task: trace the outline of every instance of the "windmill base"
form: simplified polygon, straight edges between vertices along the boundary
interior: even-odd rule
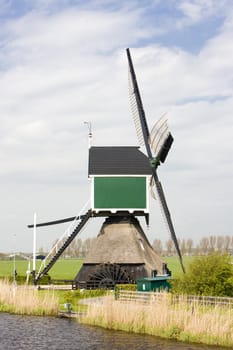
[[[166,264],[161,258],[153,249],[148,240],[138,220],[132,215],[119,217],[111,216],[106,219],[102,226],[100,231],[87,256],[84,261],[83,266],[75,278],[75,282],[78,288],[96,289],[99,288],[113,288],[117,284],[135,284],[137,280],[145,277],[166,276],[171,274]]]

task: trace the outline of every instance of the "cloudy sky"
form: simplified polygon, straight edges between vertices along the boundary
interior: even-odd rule
[[[23,251],[32,251],[32,231],[25,226],[33,221],[33,213],[37,212],[38,222],[77,215],[90,196],[90,184],[87,178],[87,126],[83,121],[91,121],[93,130],[93,146],[138,145],[130,109],[128,93],[128,70],[125,48],[130,47],[150,128],[164,112],[168,113],[170,127],[175,140],[166,162],[159,170],[178,238],[192,238],[197,242],[202,236],[233,234],[232,198],[233,194],[233,116],[233,44],[233,1],[197,0],[134,0],[130,1],[96,0],[0,0],[0,211],[0,252]],[[151,226],[146,232],[151,241],[158,237],[165,242],[169,238],[157,202],[151,202]],[[49,248],[54,240],[63,233],[63,226],[38,229],[38,247]],[[102,221],[94,218],[81,235],[83,239],[97,234]]]

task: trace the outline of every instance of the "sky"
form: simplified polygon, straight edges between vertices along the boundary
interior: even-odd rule
[[[191,238],[196,242],[206,235],[233,235],[232,199],[233,195],[233,116],[233,47],[232,43],[233,25],[233,2],[229,0],[216,1],[212,0],[134,0],[130,1],[96,0],[0,0],[0,234],[0,252],[32,251],[32,231],[26,226],[33,222],[33,213],[37,213],[38,222],[68,217],[78,214],[90,197],[90,183],[87,176],[88,166],[88,130],[86,122],[91,122],[93,133],[93,146],[137,146],[138,144],[129,103],[127,59],[125,49],[130,48],[147,119],[150,129],[163,113],[167,113],[174,143],[165,163],[157,170],[163,186],[178,238]],[[168,240],[169,236],[157,201],[151,200],[151,217],[149,229],[142,223],[149,240],[160,239],[164,242]],[[37,248],[49,249],[54,241],[62,235],[67,226],[60,225],[53,227],[37,229]],[[95,237],[99,232],[103,219],[92,219],[79,238]]]

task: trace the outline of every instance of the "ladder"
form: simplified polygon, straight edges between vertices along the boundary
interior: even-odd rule
[[[42,262],[39,270],[34,279],[34,284],[37,284],[40,279],[49,271],[58,259],[78,234],[83,228],[89,219],[92,215],[92,210],[90,209],[83,215],[79,216],[75,218],[71,225],[72,226],[76,225],[71,234],[67,236],[64,242],[64,235],[62,236]],[[49,260],[49,262],[46,266],[46,260]],[[59,246],[59,243],[61,243],[61,246]],[[78,225],[77,223],[78,220]]]

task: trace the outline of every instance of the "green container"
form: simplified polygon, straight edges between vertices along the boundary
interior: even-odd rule
[[[171,286],[169,282],[172,278],[171,276],[158,276],[156,277],[146,277],[137,281],[137,291],[144,292],[149,292],[153,291],[156,292],[165,291],[169,291],[171,288]]]

